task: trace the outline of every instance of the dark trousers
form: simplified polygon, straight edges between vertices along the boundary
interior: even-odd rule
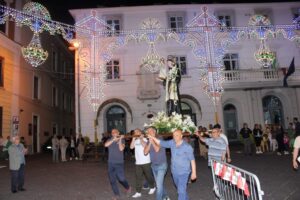
[[[124,164],[122,164],[108,163],[108,171],[110,183],[112,187],[112,189],[114,193],[114,195],[119,196],[120,196],[120,193],[118,188],[117,181],[119,181],[122,186],[126,189],[128,190],[129,189],[129,185],[125,177],[124,168]]]
[[[20,170],[11,170],[11,191],[17,191],[17,189],[19,190],[23,188],[24,184],[24,168],[25,168],[24,164],[21,164],[20,168],[18,169]]]
[[[71,147],[70,150],[70,158],[73,158],[77,157],[76,151],[75,147]]]
[[[150,164],[136,165],[136,171],[135,169],[136,175],[136,192],[141,193],[142,186],[144,178],[143,179],[144,175],[148,183],[150,188],[154,188],[154,178],[152,174],[151,164],[149,163]]]

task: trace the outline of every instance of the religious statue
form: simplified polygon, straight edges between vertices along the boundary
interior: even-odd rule
[[[165,99],[167,108],[167,115],[169,116],[174,112],[180,114],[181,112],[180,95],[179,90],[179,86],[181,79],[181,73],[180,69],[176,63],[176,57],[169,55],[167,58],[167,66],[161,68],[159,74],[159,78],[162,80],[165,87],[166,93]]]

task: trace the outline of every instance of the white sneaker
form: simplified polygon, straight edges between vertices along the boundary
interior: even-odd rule
[[[137,192],[131,197],[134,198],[138,198],[142,196],[142,194]]]
[[[156,190],[155,186],[154,188],[151,188],[148,193],[149,194],[154,194],[154,193]]]
[[[284,151],[284,155],[289,155],[289,152],[288,151]]]

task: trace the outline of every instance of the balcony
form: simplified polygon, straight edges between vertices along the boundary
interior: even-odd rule
[[[283,87],[283,79],[284,78],[283,71],[280,69],[240,69],[242,70],[223,71],[224,78],[225,78],[223,87],[226,91],[226,89],[257,88]],[[288,78],[288,82],[289,86],[299,86],[300,84],[300,70],[296,68],[296,69],[294,73]]]

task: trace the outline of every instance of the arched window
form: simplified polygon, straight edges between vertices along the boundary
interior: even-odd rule
[[[284,126],[284,120],[283,109],[282,104],[279,98],[275,96],[271,95],[264,97],[262,101],[263,105],[264,118],[265,124],[280,124]]]
[[[124,109],[120,106],[115,105],[113,106],[112,106],[107,110],[106,115],[107,127],[107,131],[111,132],[112,129],[117,129],[121,132],[119,133],[126,133],[126,113]]]
[[[196,126],[197,124],[196,115],[197,114],[193,113],[193,111],[191,107],[188,103],[184,102],[181,102],[181,111],[183,116],[190,116],[192,120],[195,124]]]
[[[232,104],[226,104],[223,109],[224,121],[224,126],[225,134],[227,135],[228,139],[232,141],[232,140],[236,140],[238,139],[237,135],[238,131],[237,112],[237,111],[236,107]]]

